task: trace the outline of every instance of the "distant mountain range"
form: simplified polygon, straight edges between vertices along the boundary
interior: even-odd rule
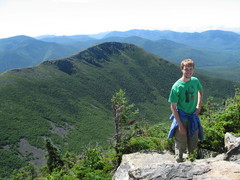
[[[165,31],[161,31],[157,30],[153,31],[147,30],[129,30],[131,31],[122,32],[116,31],[108,33],[105,37],[127,37],[136,36],[154,41],[156,41],[162,39],[166,39],[183,44],[185,44],[194,47],[200,47],[206,49],[213,49],[217,50],[222,49],[222,50],[231,49],[239,49],[240,45],[240,34],[229,31],[213,30],[205,31],[201,33],[191,33],[183,32]]]
[[[57,147],[63,152],[68,151],[78,153],[86,144],[93,143],[106,144],[108,139],[114,135],[114,129],[113,116],[111,106],[111,96],[121,88],[125,91],[130,103],[134,103],[140,111],[139,115],[136,120],[139,122],[149,122],[150,124],[163,123],[170,125],[169,115],[170,113],[169,103],[167,101],[170,89],[172,85],[181,75],[179,67],[174,64],[148,52],[132,44],[112,42],[106,42],[89,48],[75,54],[64,58],[45,61],[36,66],[18,69],[10,70],[4,73],[0,74],[0,110],[1,114],[0,119],[0,155],[1,157],[0,166],[3,167],[0,171],[1,176],[21,167],[25,164],[26,160],[30,160],[36,164],[41,163],[44,158],[44,138],[50,138]],[[205,100],[210,96],[219,101],[234,95],[235,89],[239,84],[230,81],[213,78],[195,73],[200,80],[204,88]]]
[[[37,40],[33,38],[26,36],[15,36],[17,37],[13,37],[4,39],[0,39],[0,72],[3,72],[10,69],[32,66],[36,65],[45,60],[53,59],[67,56],[74,53],[78,51],[78,49],[71,46],[70,47],[66,45],[61,45],[53,42],[49,43],[42,41]]]
[[[24,36],[20,36],[4,39],[0,39],[0,73],[9,69],[25,67],[35,65],[45,60],[53,59],[67,56],[94,45],[105,42],[121,42],[134,44],[152,53],[170,61],[178,63],[185,58],[191,58],[195,60],[198,68],[202,68],[200,72],[208,74],[212,76],[220,77],[236,81],[240,81],[240,77],[231,75],[240,72],[240,34],[228,31],[213,30],[200,33],[183,33],[171,31],[161,31],[157,30],[153,31],[149,30],[132,30],[123,32],[117,31],[99,34],[100,35],[85,35],[63,36],[42,36],[35,39]],[[206,73],[205,70],[209,70]]]

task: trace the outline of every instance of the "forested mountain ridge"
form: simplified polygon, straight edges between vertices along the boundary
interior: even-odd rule
[[[184,57],[188,57],[195,60],[196,66],[197,67],[211,67],[216,65],[217,64],[225,64],[226,66],[231,64],[237,58],[234,58],[230,61],[225,63],[226,59],[226,54],[219,52],[207,50],[202,50],[191,46],[165,39],[162,39],[155,41],[150,40],[146,39],[136,36],[131,36],[129,37],[111,37],[104,39],[98,41],[101,42],[109,42],[113,41],[117,42],[128,43],[134,44],[145,49],[147,51],[170,61],[172,62],[179,63]]]
[[[239,51],[240,47],[239,40],[240,35],[233,32],[216,30],[206,31],[199,33],[185,33],[170,31],[165,31],[139,30],[137,29],[128,31],[120,32],[119,31],[100,34],[101,35],[84,35],[62,36],[47,36],[37,37],[38,43],[42,45],[38,47],[32,44],[27,48],[22,46],[22,44],[27,44],[22,42],[21,36],[12,38],[0,39],[0,72],[11,69],[36,65],[45,60],[68,56],[78,51],[100,43],[112,41],[134,44],[143,48],[149,52],[159,56],[170,61],[179,63],[182,59],[186,57],[194,59],[196,62],[197,68],[201,68],[201,72],[213,76],[236,81],[240,81],[240,76],[234,76],[234,80],[232,74],[238,74],[240,67]],[[15,49],[7,50],[7,47],[3,50],[2,46],[8,41],[12,42],[13,38],[14,39],[19,41],[15,41]],[[29,40],[34,38],[26,37]],[[42,42],[46,42],[43,47]],[[206,71],[204,70],[209,70],[210,72]]]
[[[28,143],[34,148],[39,148],[38,151],[43,151],[44,139],[49,137],[62,151],[79,152],[83,146],[89,143],[93,143],[105,144],[109,138],[113,136],[113,120],[111,106],[111,98],[114,93],[120,89],[124,89],[127,93],[131,102],[135,103],[137,108],[140,110],[138,121],[147,121],[153,124],[161,122],[171,123],[168,119],[170,109],[167,100],[171,86],[181,75],[178,66],[157,56],[147,52],[141,48],[131,44],[112,42],[97,45],[65,58],[45,61],[37,66],[8,71],[0,75],[0,97],[1,101],[0,108],[1,113],[0,122],[0,152],[3,159],[4,167],[10,171],[23,165],[26,157],[32,161],[43,158],[43,156],[38,156],[30,150],[23,151],[21,145]],[[206,98],[212,96],[217,99],[221,100],[234,95],[234,91],[237,84],[230,81],[212,78],[198,74],[195,75],[199,78],[204,88]]]
[[[72,44],[73,46],[76,45],[81,48],[84,43],[86,48],[91,45],[98,42],[115,41],[120,42],[131,43],[141,47],[150,52],[154,54],[164,58],[170,61],[179,63],[184,57],[188,57],[194,59],[197,65],[197,68],[201,68],[200,72],[214,77],[217,77],[235,81],[240,81],[240,76],[238,76],[240,69],[239,48],[240,50],[240,34],[235,32],[218,30],[213,30],[205,31],[200,33],[196,32],[192,33],[184,32],[178,32],[166,30],[161,31],[159,30],[145,30],[133,29],[135,30],[123,31],[115,31],[107,33],[102,39],[95,41],[94,40],[86,41],[83,43],[77,42]]]
[[[198,62],[198,66],[205,67],[222,66],[226,67],[227,66],[239,66],[240,61],[238,57],[240,46],[240,34],[235,33],[230,31],[212,30],[206,31],[200,33],[194,32],[196,33],[183,32],[152,30],[142,30],[134,29],[136,30],[122,31],[124,32],[116,31],[110,32],[100,39],[92,40],[94,39],[87,40],[86,38],[82,39],[78,38],[78,42],[66,43],[66,41],[61,41],[62,37],[46,38],[43,39],[44,41],[55,42],[66,44],[77,47],[82,48],[82,49],[95,44],[109,41],[113,41],[129,43],[137,45],[154,54],[164,58],[173,62],[180,62],[182,58],[187,56],[190,58],[194,59]],[[72,35],[67,38],[71,39]]]

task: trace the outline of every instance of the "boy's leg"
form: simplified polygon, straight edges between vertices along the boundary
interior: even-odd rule
[[[189,154],[193,154],[195,149],[196,151],[197,149],[198,139],[198,135],[199,131],[197,130],[196,130],[193,137],[188,137],[188,148]]]
[[[183,158],[183,154],[186,150],[187,146],[187,135],[184,135],[180,134],[178,129],[177,127],[175,134],[175,154],[177,157],[176,156],[177,160],[177,161],[181,161]],[[183,125],[186,130],[187,130],[187,122],[183,122]]]

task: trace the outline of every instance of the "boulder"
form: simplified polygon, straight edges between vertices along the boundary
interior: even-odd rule
[[[225,146],[227,150],[227,152],[225,154],[223,159],[226,160],[231,161],[235,161],[235,162],[240,164],[240,138],[239,136],[235,136],[229,133],[226,133],[225,136]]]

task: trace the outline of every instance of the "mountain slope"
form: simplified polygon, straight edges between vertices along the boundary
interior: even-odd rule
[[[44,42],[30,37],[24,36],[18,36],[4,39],[0,39],[0,72],[3,72],[10,69],[31,66],[36,65],[43,61],[49,59],[53,59],[68,56],[78,51],[78,49],[73,47],[65,46],[59,44],[53,43]]]
[[[0,108],[1,113],[0,120],[0,154],[3,160],[0,165],[10,169],[17,168],[24,162],[18,157],[27,157],[34,162],[35,159],[43,159],[43,157],[30,150],[36,148],[42,153],[44,145],[44,139],[49,138],[63,151],[79,152],[87,144],[94,143],[106,144],[108,139],[113,136],[114,128],[111,106],[111,99],[113,94],[121,88],[125,90],[130,102],[135,104],[141,110],[137,121],[148,121],[151,123],[163,123],[170,124],[168,117],[170,113],[170,109],[167,100],[171,86],[180,76],[181,74],[177,66],[134,45],[113,42],[109,42],[94,46],[69,57],[50,61],[45,61],[38,66],[8,71],[0,75],[0,97],[1,101]],[[197,75],[203,84],[205,93],[205,97],[212,96],[218,99],[226,98],[234,94],[235,83],[228,81],[206,77],[207,76]],[[29,143],[33,148],[25,150],[23,144]]]
[[[216,67],[212,67],[204,68],[197,69],[197,73],[198,71],[199,73],[214,77],[220,77],[224,79],[229,79],[227,80],[233,81],[240,82],[240,66],[229,67],[217,66]]]

